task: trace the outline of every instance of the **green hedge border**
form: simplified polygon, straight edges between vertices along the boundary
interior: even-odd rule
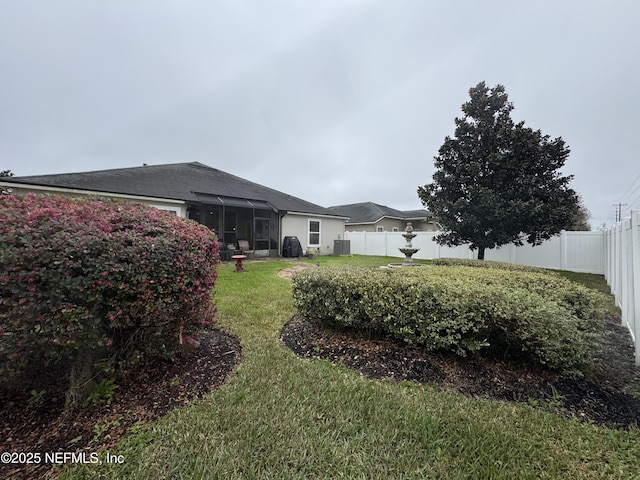
[[[429,350],[443,350],[465,355],[483,350],[509,358],[519,358],[538,366],[544,366],[570,376],[580,376],[589,371],[596,350],[606,314],[606,299],[602,294],[542,269],[499,268],[494,264],[483,264],[484,268],[473,266],[448,264],[448,266],[427,265],[416,268],[380,269],[345,267],[328,267],[301,272],[293,277],[293,294],[295,305],[302,316],[320,321],[335,328],[344,328],[387,334],[410,344],[420,345]]]

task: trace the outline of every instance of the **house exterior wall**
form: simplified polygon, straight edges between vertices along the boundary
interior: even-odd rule
[[[310,214],[303,214],[295,212],[288,212],[282,219],[282,226],[281,231],[282,236],[281,243],[285,236],[296,236],[299,240],[302,246],[303,250],[323,255],[333,254],[333,246],[334,240],[344,239],[345,223],[345,219],[325,216],[318,216]],[[309,220],[320,221],[320,242],[318,246],[310,245],[309,232]]]
[[[346,218],[292,212],[288,212],[282,216],[280,224],[280,238],[279,243],[276,242],[278,221],[275,215],[270,219],[270,229],[271,245],[269,250],[260,250],[263,255],[281,255],[282,243],[284,236],[296,236],[300,241],[304,250],[319,254],[333,254],[333,240],[344,239]],[[95,196],[105,198],[114,198],[146,204],[162,210],[171,211],[181,217],[190,218],[186,201],[167,199],[75,189],[32,185],[23,186],[13,183],[4,183],[0,181],[0,187],[2,191],[10,189],[13,194],[25,194],[29,192],[40,194],[55,194],[74,197],[83,196]],[[320,222],[319,244],[310,244],[310,220]],[[201,218],[196,220],[206,224]],[[211,229],[214,225],[208,225]]]

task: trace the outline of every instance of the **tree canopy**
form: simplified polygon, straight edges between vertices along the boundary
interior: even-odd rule
[[[438,219],[444,230],[435,238],[439,244],[453,246],[468,244],[471,250],[478,250],[478,258],[483,260],[485,249],[512,243],[522,245],[525,241],[533,245],[538,245],[570,226],[579,209],[579,196],[568,185],[574,176],[562,176],[560,170],[571,152],[561,137],[553,139],[537,130],[526,127],[523,122],[515,123],[510,116],[513,107],[503,86],[487,87],[484,81],[469,90],[470,100],[462,105],[463,117],[455,119],[455,133],[453,137],[447,137],[434,160],[436,169],[432,183],[418,187],[418,195],[422,202]]]
[[[591,231],[591,225],[589,224],[589,220],[591,217],[591,213],[585,205],[581,197],[579,197],[578,202],[578,208],[576,213],[567,229],[573,231]]]

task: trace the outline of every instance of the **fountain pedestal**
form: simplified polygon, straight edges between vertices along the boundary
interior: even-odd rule
[[[406,242],[404,247],[398,249],[405,255],[405,259],[402,266],[410,266],[414,264],[412,257],[419,249],[413,247],[411,241],[417,234],[413,232],[412,223],[408,221],[405,231],[406,232],[401,235],[405,238]]]

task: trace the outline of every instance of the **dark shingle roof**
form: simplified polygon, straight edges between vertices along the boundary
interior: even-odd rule
[[[335,214],[349,217],[348,224],[361,223],[374,223],[385,217],[396,218],[406,220],[431,217],[433,216],[428,210],[417,210],[403,211],[395,209],[382,205],[371,202],[364,202],[362,203],[348,204],[329,207]]]
[[[74,173],[2,178],[4,182],[79,189],[92,191],[134,195],[197,202],[212,196],[219,196],[263,201],[268,203],[280,211],[288,211],[337,216],[335,212],[323,207],[289,195],[208,166],[197,162],[138,167]]]

